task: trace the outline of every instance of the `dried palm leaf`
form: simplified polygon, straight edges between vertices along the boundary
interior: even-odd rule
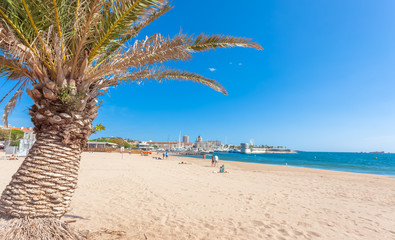
[[[220,35],[214,35],[208,36],[201,34],[194,39],[193,37],[190,38],[186,46],[187,49],[191,51],[203,51],[217,48],[240,47],[250,47],[259,50],[264,50],[258,43],[252,42],[251,43],[251,39],[236,37]]]
[[[8,125],[8,117],[15,107],[17,103],[21,98],[22,95],[26,89],[28,84],[28,81],[24,81],[7,104],[6,105],[4,109],[4,113],[2,119],[4,122],[7,127]]]

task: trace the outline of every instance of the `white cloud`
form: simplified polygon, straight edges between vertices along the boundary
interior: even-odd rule
[[[214,68],[210,68],[208,69],[212,72],[216,71],[216,69]]]
[[[244,65],[240,62],[240,63],[237,64],[240,66]]]
[[[230,62],[228,63],[231,65],[234,63]]]

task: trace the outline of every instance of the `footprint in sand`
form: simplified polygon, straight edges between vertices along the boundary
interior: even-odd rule
[[[306,232],[310,235],[317,237],[320,237],[321,235],[315,232],[310,231]]]
[[[161,221],[160,221],[162,225],[166,225],[167,222],[169,218],[169,215],[165,216],[164,215],[161,219]]]
[[[303,222],[298,222],[298,224],[296,225],[306,227],[311,227],[311,225],[307,223]]]
[[[278,230],[282,235],[286,236],[289,236],[288,232],[284,229],[280,229]]]
[[[299,231],[293,230],[293,233],[297,236],[303,235],[303,233]]]
[[[259,226],[263,226],[265,224],[261,221],[253,220],[252,222],[254,226],[259,227]]]
[[[209,229],[212,230],[216,229],[215,228],[215,227],[209,224],[205,224],[204,226]]]

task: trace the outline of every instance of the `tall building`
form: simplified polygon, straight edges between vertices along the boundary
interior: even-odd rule
[[[201,136],[198,136],[197,140],[195,141],[198,142],[202,142],[203,140]]]
[[[183,135],[183,142],[185,143],[189,143],[189,136],[185,135],[184,137]]]

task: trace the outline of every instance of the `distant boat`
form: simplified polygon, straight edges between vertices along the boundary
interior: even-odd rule
[[[376,151],[374,152],[368,152],[371,153],[386,153],[383,151]]]
[[[214,149],[214,152],[229,152],[229,149]]]
[[[241,150],[240,148],[240,153],[245,154],[257,154],[276,153],[283,153],[281,154],[290,153],[297,153],[290,149],[278,148],[250,148],[248,143],[242,143],[240,144]]]
[[[232,149],[234,150],[230,150],[229,153],[240,153],[240,150],[238,149]]]

